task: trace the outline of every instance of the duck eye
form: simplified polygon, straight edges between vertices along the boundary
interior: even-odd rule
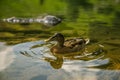
[[[53,38],[57,37],[56,36],[56,35],[52,37]]]
[[[51,37],[54,38],[55,38],[55,36]]]

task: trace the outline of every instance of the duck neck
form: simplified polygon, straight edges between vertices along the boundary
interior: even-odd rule
[[[57,46],[59,47],[63,47],[64,45],[63,44],[65,43],[59,43],[58,41]]]
[[[57,46],[59,47],[63,47],[64,45],[64,39],[62,40],[57,41]]]

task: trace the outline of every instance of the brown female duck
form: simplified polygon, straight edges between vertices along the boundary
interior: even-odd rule
[[[52,53],[56,53],[60,54],[65,53],[77,52],[84,48],[85,46],[89,41],[89,39],[77,38],[76,38],[65,40],[63,35],[60,33],[55,33],[53,36],[46,40],[46,42],[51,41],[57,41],[57,45],[56,43],[50,50]]]

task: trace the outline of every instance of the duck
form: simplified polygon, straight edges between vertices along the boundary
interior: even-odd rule
[[[87,45],[89,43],[89,39],[79,38],[74,38],[65,40],[64,36],[62,35],[64,34],[59,33],[55,33],[55,34],[46,40],[45,41],[47,42],[56,41],[56,44],[51,47],[50,50],[52,53],[57,54],[65,54],[75,52],[77,52],[83,49],[84,47],[85,49],[86,43]]]

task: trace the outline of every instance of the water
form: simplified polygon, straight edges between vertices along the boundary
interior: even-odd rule
[[[107,1],[92,0],[86,1],[88,0],[53,0],[55,1],[47,0],[37,0],[31,1],[27,0],[21,1],[23,0],[15,1],[9,0],[0,1],[0,9],[1,11],[0,16],[0,20],[7,18],[13,17],[24,18],[37,18],[40,16],[50,15],[54,15],[62,19],[62,23],[56,24],[58,25],[48,27],[48,26],[37,23],[31,23],[25,24],[4,22],[0,21],[0,80],[57,80],[102,80],[116,80],[120,80],[120,54],[119,56],[120,50],[120,31],[119,27],[120,25],[120,19],[119,0],[110,1],[106,0]],[[55,43],[47,43],[43,41],[51,36],[56,32],[61,32],[67,38],[82,37],[90,39],[90,43],[87,45],[85,50],[79,52],[79,55],[75,53],[70,54],[66,55],[53,55],[50,51],[50,47]]]
[[[3,43],[1,43],[0,49],[2,58],[0,58],[1,63],[0,66],[1,75],[0,79],[3,80],[42,80],[57,80],[55,79],[62,80],[88,80],[86,79],[95,80],[100,80],[102,76],[103,80],[109,79],[107,80],[115,80],[113,79],[119,80],[120,78],[119,76],[120,72],[119,70],[104,69],[100,68],[94,68],[97,66],[103,66],[110,63],[110,58],[106,57],[105,58],[106,54],[104,53],[96,55],[98,56],[90,54],[89,56],[83,55],[82,56],[78,55],[74,55],[74,58],[69,57],[71,56],[65,57],[64,57],[63,61],[62,59],[58,59],[58,61],[55,55],[54,57],[49,51],[49,47],[45,46],[50,44],[45,44],[45,42],[43,41],[32,41],[34,42],[21,43],[14,46],[8,46]],[[38,44],[42,45],[42,46],[31,48],[32,47],[35,45],[39,45]],[[84,59],[84,57],[86,57],[90,59],[88,60]]]

